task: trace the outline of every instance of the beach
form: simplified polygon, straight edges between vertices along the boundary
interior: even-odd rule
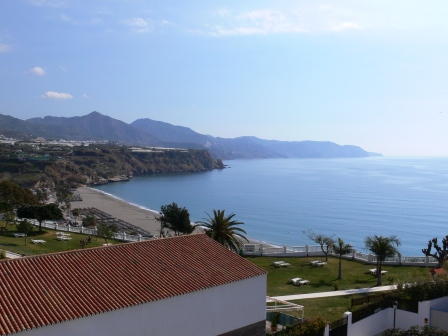
[[[157,212],[142,208],[119,199],[100,191],[86,187],[81,187],[76,190],[75,195],[80,195],[82,201],[75,201],[71,202],[71,209],[80,208],[95,208],[111,215],[111,216],[129,223],[138,226],[154,235],[159,235],[160,231],[160,224],[154,217],[158,214]]]
[[[71,209],[80,208],[95,208],[109,214],[113,217],[117,218],[129,223],[140,227],[145,230],[149,231],[153,236],[159,236],[160,232],[160,224],[154,217],[159,214],[155,211],[143,208],[127,202],[105,193],[98,190],[87,187],[79,187],[74,194],[81,197],[82,201],[75,201],[71,202]],[[248,237],[250,243],[254,244],[258,244],[262,243],[265,246],[274,246],[255,239],[251,239]],[[201,228],[197,227],[195,233],[203,232]]]

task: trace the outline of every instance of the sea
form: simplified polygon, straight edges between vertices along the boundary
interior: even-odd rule
[[[364,242],[367,236],[397,236],[401,243],[399,250],[403,256],[422,256],[421,248],[426,248],[429,240],[437,236],[439,243],[448,233],[448,157],[369,157],[365,158],[322,159],[269,159],[233,160],[225,162],[227,169],[196,173],[159,174],[135,177],[128,182],[109,183],[95,188],[113,196],[144,208],[159,211],[161,206],[174,202],[187,209],[193,222],[203,220],[216,209],[235,214],[234,219],[245,223],[241,226],[247,233],[247,237],[278,246],[300,246],[315,244],[308,238],[307,231],[339,237],[359,251],[366,252]]]

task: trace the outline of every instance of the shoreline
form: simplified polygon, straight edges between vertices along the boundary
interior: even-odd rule
[[[71,209],[80,208],[95,208],[109,214],[114,217],[134,225],[138,226],[156,236],[159,236],[160,232],[160,225],[155,217],[160,213],[158,212],[139,205],[128,202],[111,194],[92,188],[84,186],[76,189],[75,194],[80,194],[82,201],[71,201]],[[265,247],[279,247],[279,246],[262,241],[258,239],[247,237],[249,244],[261,244]]]
[[[156,219],[157,212],[125,201],[117,197],[89,187],[78,187],[75,193],[81,196],[82,201],[71,201],[71,209],[80,208],[96,208],[117,218],[134,225],[138,226],[154,235],[160,235],[160,225]]]

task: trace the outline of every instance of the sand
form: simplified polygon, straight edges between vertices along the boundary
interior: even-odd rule
[[[80,187],[74,194],[79,194],[83,200],[71,202],[71,208],[95,208],[111,215],[112,216],[134,225],[138,226],[145,230],[149,231],[153,235],[159,235],[160,227],[159,223],[155,218],[157,212],[144,209],[113,197],[102,192],[88,187]]]
[[[134,225],[138,226],[156,236],[159,236],[160,232],[160,224],[154,217],[159,214],[155,211],[144,209],[111,196],[95,189],[80,186],[74,194],[79,194],[83,200],[71,202],[71,208],[95,208],[111,215],[112,216]],[[273,245],[254,239],[248,238],[249,242],[252,244],[261,244],[265,247],[272,247]],[[203,232],[201,228],[197,227],[195,233]],[[248,243],[245,240],[244,243]]]

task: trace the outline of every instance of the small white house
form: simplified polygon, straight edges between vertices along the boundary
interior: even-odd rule
[[[36,256],[0,262],[0,335],[17,333],[34,336],[111,335],[265,335],[266,272],[203,234],[178,237]]]

